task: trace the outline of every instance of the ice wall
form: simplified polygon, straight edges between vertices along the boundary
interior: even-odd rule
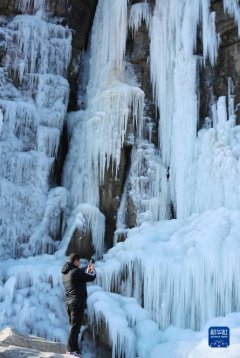
[[[198,26],[201,26],[203,52],[201,61],[205,61],[207,56],[213,65],[217,56],[218,40],[215,28],[215,15],[209,11],[210,2],[203,0],[191,2],[181,1],[172,1],[166,2],[158,0],[154,9],[150,30],[150,61],[152,81],[155,97],[160,113],[159,138],[162,159],[165,166],[170,168],[170,185],[171,197],[177,212],[177,217],[185,217],[191,214],[190,202],[193,190],[191,178],[194,173],[192,164],[194,160],[194,147],[196,138],[198,115],[197,78],[197,65],[199,60],[195,53]]]
[[[135,297],[162,330],[172,325],[199,331],[209,319],[240,310],[237,273],[239,269],[239,242],[238,238],[239,202],[239,127],[236,123],[233,84],[229,78],[229,91],[212,103],[211,111],[203,127],[198,132],[198,77],[199,65],[204,66],[207,60],[213,67],[216,62],[220,40],[215,28],[215,13],[210,12],[210,1],[156,1],[155,7],[149,7],[146,2],[132,6],[129,13],[129,26],[135,35],[144,20],[149,30],[150,44],[150,66],[154,97],[160,113],[159,126],[159,142],[160,152],[149,142],[141,140],[133,146],[132,163],[119,211],[115,241],[117,242],[118,234],[127,236],[125,243],[119,243],[104,256],[103,262],[99,264],[99,282],[104,289]],[[128,194],[135,204],[138,228],[130,231],[126,224],[125,215]],[[111,314],[100,304],[96,303],[95,311],[96,321],[104,319],[107,325],[111,327]],[[223,8],[238,21],[239,15],[239,3],[226,1]],[[153,222],[168,216],[171,200],[176,211],[177,220]],[[201,43],[202,53],[197,53],[197,38]]]
[[[99,207],[100,203],[99,190],[108,169],[112,169],[113,176],[117,178],[123,147],[126,142],[133,147],[132,160],[133,164],[130,170],[129,179],[125,183],[124,193],[120,199],[120,207],[125,212],[127,203],[126,197],[131,199],[134,204],[138,224],[145,220],[157,220],[169,217],[170,197],[167,176],[168,169],[162,165],[159,155],[151,143],[151,133],[149,133],[150,140],[146,137],[146,131],[144,105],[144,93],[140,88],[133,66],[125,55],[128,32],[132,30],[134,35],[143,20],[150,29],[151,17],[151,11],[147,3],[135,4],[128,11],[127,0],[116,1],[112,0],[110,2],[100,1],[97,8],[92,31],[89,66],[89,80],[86,93],[86,109],[69,115],[68,126],[71,137],[70,148],[64,171],[64,184],[70,192],[70,200],[73,211],[80,204],[84,203]],[[125,218],[119,213],[116,225],[117,227],[116,237],[121,234],[119,230],[124,224]]]
[[[162,164],[159,152],[153,144],[143,140],[139,145],[133,148],[131,161],[132,163],[130,172],[129,185],[130,189],[128,194],[134,204],[138,226],[145,221],[157,221],[161,219],[166,219],[170,217],[170,201],[168,189],[167,172],[166,168]]]
[[[127,20],[127,1],[112,1],[108,4],[104,1],[100,1],[97,10],[94,22],[91,43],[90,76],[87,91],[87,111],[79,113],[78,122],[72,136],[69,156],[69,160],[66,165],[65,176],[66,185],[68,185],[70,175],[72,179],[71,187],[73,206],[82,202],[86,202],[97,206],[99,202],[98,187],[104,176],[105,168],[109,166],[111,156],[114,162],[118,167],[120,159],[120,152],[123,142],[126,130],[127,122],[130,112],[131,106],[133,106],[133,113],[134,119],[138,119],[139,115],[142,117],[143,93],[138,87],[129,85],[124,79],[123,62],[123,58],[126,44]],[[80,154],[77,163],[71,159],[77,150]],[[71,174],[71,168],[73,170],[74,175]],[[81,146],[81,151],[79,147],[79,141]],[[117,33],[117,39],[114,37]],[[114,17],[115,21],[111,21]],[[98,71],[94,70],[98,67]]]
[[[212,112],[206,120],[208,125],[197,133],[199,100],[198,93],[198,76],[199,66],[204,64],[207,59],[211,65],[215,64],[220,40],[215,28],[215,13],[210,13],[210,1],[182,2],[176,2],[172,1],[164,4],[159,0],[154,10],[150,28],[151,53],[150,60],[153,88],[160,113],[159,132],[160,154],[165,167],[169,169],[170,196],[178,218],[185,218],[196,212],[202,212],[222,206],[232,209],[239,209],[239,204],[237,184],[239,159],[238,150],[238,128],[235,121],[234,86],[229,78],[229,89],[225,96],[218,99],[216,103],[212,102]],[[238,19],[239,6],[236,2],[226,1],[223,6],[226,12]],[[196,55],[197,30],[200,26],[201,32],[202,54]],[[158,33],[164,33],[163,38],[159,39]]]
[[[98,277],[100,284],[106,289],[137,298],[138,302],[149,312],[151,318],[158,323],[162,330],[171,325],[183,328],[190,328],[194,330],[200,330],[208,320],[214,317],[225,315],[232,312],[238,312],[240,308],[237,273],[239,268],[239,244],[237,239],[239,228],[239,211],[222,208],[221,209],[208,211],[203,214],[195,214],[184,221],[179,220],[163,221],[154,224],[148,223],[129,232],[127,240],[123,243],[119,243],[104,256],[104,262],[99,264]]]
[[[234,110],[234,106],[227,109],[226,104],[226,97],[220,97],[216,105],[212,106],[213,128],[204,128],[198,133],[198,137],[196,145],[195,194],[192,200],[192,208],[193,212],[203,212],[211,208],[217,208],[222,206],[227,208],[239,210],[239,171],[240,157],[239,146],[240,142],[239,131],[239,126],[236,126],[236,120]],[[227,100],[230,104],[231,97]]]
[[[24,259],[10,260],[7,263],[2,261],[0,265],[1,272],[0,279],[0,327],[9,326],[13,327],[23,333],[28,333],[47,338],[53,341],[59,341],[65,343],[67,336],[67,319],[64,302],[64,296],[60,271],[61,270],[62,260],[57,260],[54,256],[46,255]]]
[[[124,354],[129,358],[139,357],[144,358],[148,357],[153,358],[165,357],[170,358],[209,358],[213,357],[213,348],[208,346],[208,328],[212,326],[216,326],[220,327],[226,325],[231,327],[231,345],[227,348],[217,348],[216,353],[216,357],[221,358],[232,357],[237,357],[240,345],[239,338],[239,321],[240,317],[239,313],[234,314],[230,314],[225,317],[221,317],[209,320],[200,332],[196,332],[171,326],[167,329],[163,331],[159,329],[157,324],[149,318],[149,313],[145,310],[132,298],[123,297],[117,294],[103,292],[102,288],[96,287],[90,287],[88,303],[90,319],[94,321],[94,330],[98,335],[104,328],[108,333],[114,348],[112,356],[114,358],[116,353],[119,357]],[[104,325],[103,316],[106,320]]]
[[[108,326],[114,354],[134,356],[137,351],[141,358],[150,354],[149,342],[157,344],[151,357],[158,358],[163,342],[158,329],[167,329],[171,325],[194,330],[201,329],[208,320],[240,309],[238,281],[239,261],[238,235],[239,231],[239,128],[236,124],[234,97],[230,79],[228,98],[221,97],[215,102],[203,128],[197,132],[198,118],[198,68],[208,60],[213,66],[216,62],[219,39],[215,29],[215,14],[210,12],[210,1],[156,0],[155,7],[148,1],[130,6],[126,0],[99,0],[92,31],[91,44],[85,59],[89,60],[89,75],[84,108],[67,116],[70,147],[64,170],[64,188],[49,188],[49,181],[58,149],[66,112],[69,88],[65,78],[71,51],[71,33],[55,19],[49,20],[45,12],[47,1],[26,1],[18,3],[23,12],[32,6],[34,15],[21,15],[10,21],[0,18],[1,40],[5,49],[3,65],[0,69],[0,217],[1,227],[1,251],[6,255],[30,255],[55,252],[56,246],[53,240],[60,236],[63,209],[69,220],[61,248],[54,257],[42,255],[34,261],[41,271],[31,266],[31,259],[10,262],[14,268],[3,265],[0,290],[3,324],[11,323],[22,330],[60,340],[65,339],[64,331],[54,330],[65,322],[62,304],[56,313],[56,300],[63,300],[60,278],[60,262],[75,229],[91,230],[96,251],[101,255],[104,249],[105,218],[99,209],[99,188],[103,181],[107,169],[111,168],[116,177],[121,160],[122,149],[126,140],[132,148],[131,162],[117,216],[116,242],[119,235],[127,236],[126,242],[118,244],[104,256],[104,260],[98,264],[98,279],[103,288],[135,299],[102,292],[94,294],[93,289],[89,303],[91,321],[100,324],[103,319]],[[149,32],[150,50],[149,63],[155,101],[159,111],[159,149],[154,146],[146,132],[144,105],[144,94],[134,70],[126,55],[128,32],[135,36],[144,21]],[[130,231],[125,220],[129,197],[134,204],[138,228]],[[143,330],[141,324],[136,328],[138,319],[152,319],[148,327],[154,327],[154,341],[147,337],[143,345]],[[224,1],[224,10],[239,20],[237,1]],[[177,220],[156,222],[170,217],[171,202],[176,211]],[[202,54],[196,53],[197,36],[202,43]],[[78,104],[82,104],[82,94],[79,90]],[[50,295],[50,306],[45,296]],[[7,74],[11,68],[11,80]],[[118,324],[117,331],[111,329]],[[33,314],[30,318],[27,309]]]
[[[53,188],[57,185],[51,181],[68,104],[69,87],[66,76],[71,53],[71,33],[69,29],[61,25],[58,20],[48,18],[45,12],[45,1],[21,1],[18,8],[24,13],[9,20],[1,18],[0,25],[3,53],[0,70],[0,106],[1,110],[0,163],[0,256],[10,256],[33,255],[47,252],[51,253],[55,250],[56,240],[60,240],[63,221],[63,211],[67,204],[67,191],[63,188]],[[33,16],[27,13],[33,9]]]
[[[126,0],[112,0],[108,2],[99,0],[92,31],[90,54],[89,79],[87,87],[86,110],[75,114],[69,116],[70,131],[74,120],[75,125],[71,135],[70,148],[64,172],[64,184],[70,191],[71,208],[75,208],[81,204],[89,204],[93,207],[99,208],[99,188],[103,181],[106,171],[111,165],[113,176],[117,175],[120,162],[123,144],[127,137],[127,128],[130,121],[136,128],[136,137],[141,137],[143,125],[143,117],[144,95],[137,82],[133,71],[125,59],[126,40],[128,28],[128,9]],[[101,242],[101,236],[98,241]]]

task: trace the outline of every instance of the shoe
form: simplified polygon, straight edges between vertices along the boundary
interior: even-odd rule
[[[74,352],[68,352],[65,354],[76,357],[83,358],[83,357],[80,353]]]

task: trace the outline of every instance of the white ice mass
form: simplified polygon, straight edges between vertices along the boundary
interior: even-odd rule
[[[92,232],[93,245],[100,258],[104,252],[105,218],[99,207],[99,186],[103,183],[106,170],[111,168],[117,178],[124,141],[132,144],[131,165],[127,174],[116,220],[115,245],[96,263],[98,286],[89,287],[88,309],[90,322],[95,329],[105,323],[113,349],[111,357],[142,358],[186,358],[239,357],[240,345],[240,288],[239,283],[240,261],[240,127],[236,123],[233,83],[228,79],[228,92],[212,103],[211,112],[198,131],[199,111],[198,78],[200,66],[205,66],[207,59],[213,66],[216,62],[221,39],[215,29],[215,13],[210,11],[210,0],[156,0],[154,6],[150,0],[132,5],[126,0],[99,0],[92,28],[90,46],[87,54],[83,54],[89,62],[85,103],[85,107],[73,113],[67,113],[69,90],[67,71],[71,55],[72,32],[62,25],[60,19],[51,19],[47,13],[47,2],[43,0],[14,0],[22,13],[10,20],[0,17],[0,45],[4,46],[4,65],[0,70],[0,328],[9,325],[22,331],[65,342],[68,329],[60,270],[68,244],[75,229],[86,228]],[[149,136],[145,136],[145,95],[126,53],[126,45],[129,34],[134,38],[144,23],[147,29],[150,43],[149,63],[154,100],[160,114],[158,140],[158,149],[151,141],[151,129]],[[66,122],[70,138],[69,149],[63,171],[63,186],[48,182],[58,151],[63,127]],[[227,325],[231,331],[231,344],[229,348],[214,350],[208,347],[207,332],[211,325]],[[223,0],[224,11],[234,18],[240,29],[240,8],[237,0]],[[131,198],[136,212],[136,228],[129,229],[126,222],[127,196]],[[200,33],[203,55],[196,55],[197,37]],[[19,84],[17,89],[7,76],[10,70]],[[116,243],[122,234],[127,238],[124,242]],[[173,207],[177,219],[170,219]],[[29,7],[33,7],[33,15],[28,14]]]
[[[7,22],[2,22],[1,32],[5,49],[4,66],[1,70],[0,105],[3,116],[1,120],[0,161],[0,231],[1,235],[0,250],[0,256],[26,256],[53,252],[59,237],[59,216],[67,204],[67,191],[63,188],[51,195],[49,179],[50,175],[58,149],[61,134],[67,110],[69,88],[68,81],[64,78],[69,64],[71,51],[71,34],[70,30],[58,24],[50,22],[42,11],[33,15],[20,15]],[[6,72],[11,70],[21,84],[21,90],[17,90],[9,80]],[[24,1],[24,7],[26,11],[34,2]],[[43,10],[44,2],[35,1],[34,5],[39,9],[39,4]],[[60,199],[51,201],[53,195],[58,195]],[[56,218],[51,216],[53,212],[58,213]],[[45,223],[52,222],[50,226]],[[54,208],[48,209],[55,204]]]

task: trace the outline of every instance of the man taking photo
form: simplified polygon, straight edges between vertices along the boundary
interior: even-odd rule
[[[70,326],[70,330],[67,344],[68,354],[77,357],[82,357],[79,351],[78,342],[78,338],[80,330],[85,307],[86,307],[87,295],[86,283],[89,282],[94,281],[96,277],[96,273],[94,267],[94,265],[90,262],[86,268],[80,268],[80,258],[78,254],[72,253],[69,257],[69,261],[64,264],[62,270],[62,276],[66,299],[66,305],[69,318]]]

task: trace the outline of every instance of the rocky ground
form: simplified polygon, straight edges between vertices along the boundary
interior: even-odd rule
[[[3,358],[63,358],[63,357],[67,358],[66,351],[66,346],[63,344],[49,341],[42,338],[30,335],[20,333],[10,328],[4,328],[0,333],[0,357]],[[92,338],[92,336],[86,328],[84,334],[84,339],[81,344],[82,346],[82,353],[85,358],[109,358],[111,355],[109,348],[108,351],[102,347],[96,345]]]
[[[66,352],[66,348],[63,344],[59,343],[51,342],[41,338],[29,335],[25,335],[21,334],[14,330],[10,328],[6,328],[0,332],[0,354],[1,358],[31,358],[35,357],[42,358],[56,358],[67,357],[63,354]]]

